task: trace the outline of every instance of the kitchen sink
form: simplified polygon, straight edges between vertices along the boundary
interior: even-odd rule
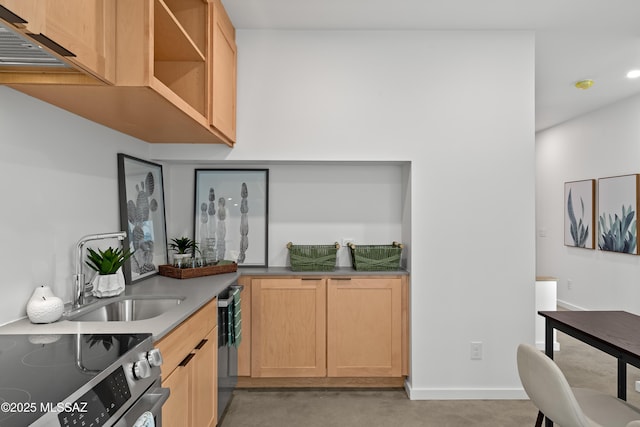
[[[168,310],[180,304],[184,299],[184,297],[174,297],[148,296],[146,297],[130,297],[122,298],[112,302],[106,303],[99,302],[76,310],[67,315],[66,319],[72,321],[132,321],[150,319],[158,316],[164,313]]]

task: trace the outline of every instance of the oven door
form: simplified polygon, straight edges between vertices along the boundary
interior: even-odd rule
[[[145,394],[140,397],[114,425],[114,427],[145,427],[148,425],[155,425],[155,427],[162,427],[162,407],[168,398],[170,393],[169,389],[160,387],[160,382],[156,381],[147,391]],[[149,416],[153,418],[154,423],[152,424],[146,421]]]

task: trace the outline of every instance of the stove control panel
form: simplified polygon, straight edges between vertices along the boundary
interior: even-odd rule
[[[120,366],[90,390],[72,404],[69,404],[65,411],[58,414],[58,419],[61,426],[71,426],[75,427],[86,426],[96,427],[103,426],[110,418],[114,414],[131,398],[131,393],[124,369]]]

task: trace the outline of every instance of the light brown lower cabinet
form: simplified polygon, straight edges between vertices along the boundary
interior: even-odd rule
[[[343,277],[321,276],[244,278],[245,286],[250,284],[250,292],[245,296],[250,299],[251,317],[250,330],[246,324],[242,331],[248,331],[250,342],[244,339],[239,351],[240,374],[254,378],[309,378],[362,379],[351,383],[337,381],[336,385],[363,385],[366,379],[383,378],[401,378],[408,374],[408,275],[392,276],[355,276]],[[299,382],[281,381],[273,385],[279,386],[304,384]],[[246,359],[251,361],[249,370]],[[309,380],[308,385],[318,384]],[[327,381],[320,385],[332,385]],[[372,386],[381,383],[369,382]]]
[[[191,378],[189,365],[177,367],[162,383],[162,386],[170,389],[170,397],[165,403],[162,410],[163,424],[167,426],[187,426],[191,425],[190,420],[190,403],[191,399],[190,376]]]
[[[206,336],[205,340],[200,347],[197,346],[191,370],[192,402],[191,408],[192,412],[192,421],[191,425],[195,427],[212,427],[216,425],[217,419],[217,330],[216,327]]]
[[[327,318],[327,360],[329,377],[396,377],[401,375],[402,361],[402,323],[401,286],[400,279],[362,279],[354,278],[329,279],[328,287]]]
[[[215,298],[155,344],[160,349],[163,355],[164,362],[162,366],[162,386],[170,389],[170,396],[162,409],[163,425],[170,427],[214,427],[217,421],[217,301]]]
[[[252,376],[259,377],[326,377],[326,278],[307,278],[275,279],[265,278],[252,280],[252,359],[251,368]]]

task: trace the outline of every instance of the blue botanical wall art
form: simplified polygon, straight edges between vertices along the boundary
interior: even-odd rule
[[[640,174],[603,178],[598,179],[598,208],[599,212],[598,225],[598,248],[605,251],[609,251],[633,254],[638,254],[637,233],[638,193]]]
[[[590,179],[580,181],[566,182],[564,190],[564,208],[565,228],[564,245],[569,246],[590,249],[595,249],[595,229],[594,225],[595,217],[595,180]]]

